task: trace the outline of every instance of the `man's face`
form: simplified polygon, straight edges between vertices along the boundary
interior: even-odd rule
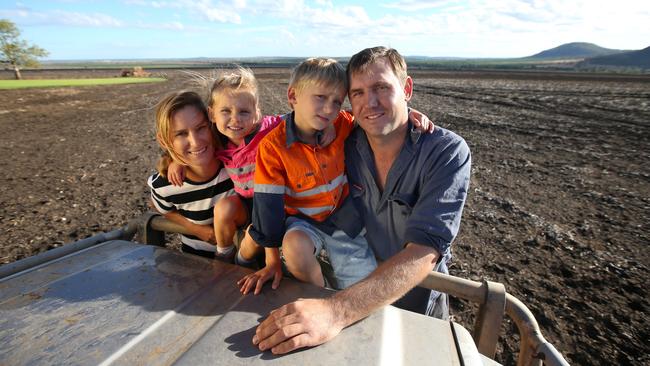
[[[408,112],[407,103],[410,99],[412,94],[412,81],[409,76],[403,86],[385,59],[379,59],[364,70],[351,74],[349,97],[355,119],[366,133],[369,138],[382,138],[390,136],[406,126],[408,119]]]

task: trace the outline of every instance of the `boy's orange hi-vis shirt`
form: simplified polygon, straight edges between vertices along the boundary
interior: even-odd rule
[[[354,126],[353,118],[350,113],[341,111],[334,122],[336,137],[332,143],[323,148],[303,143],[298,139],[293,114],[284,116],[283,121],[261,141],[257,152],[254,182],[253,224],[249,232],[257,243],[266,247],[280,247],[285,230],[285,221],[286,215],[306,217],[317,222],[325,221],[341,204],[348,194],[348,187],[344,161],[344,143]]]

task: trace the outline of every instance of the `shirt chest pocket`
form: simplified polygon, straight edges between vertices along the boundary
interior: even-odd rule
[[[317,177],[316,179],[317,172],[312,167],[307,164],[297,164],[297,166],[293,166],[287,173],[288,180],[287,185],[289,188],[300,196],[300,193],[305,193],[309,190],[314,188],[317,184]]]
[[[401,213],[405,217],[410,216],[418,198],[417,194],[405,193],[397,193],[390,196],[388,200],[390,202],[392,210]]]

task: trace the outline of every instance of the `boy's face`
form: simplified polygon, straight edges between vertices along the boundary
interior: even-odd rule
[[[288,99],[294,110],[295,114],[295,121],[297,126],[303,134],[311,135],[324,129],[336,119],[339,113],[345,98],[346,92],[344,88],[340,88],[327,85],[313,83],[302,87],[298,91],[294,88],[289,88],[288,93]]]
[[[252,132],[259,117],[256,105],[255,95],[247,91],[224,91],[215,96],[213,105],[208,108],[211,120],[216,125],[217,129],[231,141],[237,145],[241,145],[245,137]]]

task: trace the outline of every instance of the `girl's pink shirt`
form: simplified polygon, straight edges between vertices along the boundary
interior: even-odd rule
[[[228,174],[233,182],[235,191],[241,196],[245,198],[252,198],[254,190],[253,178],[255,170],[255,161],[256,155],[260,141],[275,127],[282,121],[281,116],[264,116],[260,122],[260,128],[254,133],[255,135],[248,143],[245,142],[238,146],[231,142],[228,142],[224,149],[218,152],[216,156],[219,160],[223,162]],[[250,139],[250,135],[245,139]]]

